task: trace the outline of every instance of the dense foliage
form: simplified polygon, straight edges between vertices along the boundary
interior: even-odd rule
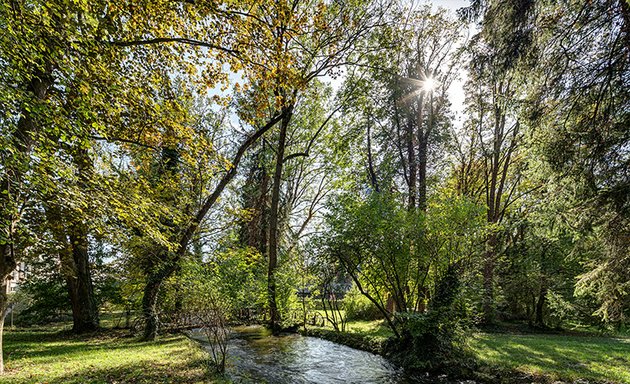
[[[466,329],[510,320],[541,328],[581,325],[615,328],[627,327],[630,305],[630,7],[626,0],[573,1],[474,1],[456,13],[433,5],[394,0],[214,1],[12,1],[0,4],[0,286],[0,318],[11,312],[27,322],[50,321],[71,314],[75,332],[90,332],[99,328],[99,310],[120,311],[126,318],[125,324],[153,340],[165,329],[201,325],[214,342],[214,363],[220,371],[225,364],[225,326],[239,322],[265,322],[275,331],[328,323],[343,333],[348,320],[382,319],[394,335],[387,349],[413,368],[436,367],[463,353]],[[6,295],[9,277],[21,261],[30,269],[16,294]]]

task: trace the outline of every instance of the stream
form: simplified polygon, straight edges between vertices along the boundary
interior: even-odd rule
[[[426,383],[458,383],[439,378],[412,378],[407,376],[402,369],[396,367],[381,356],[318,338],[302,336],[297,334],[290,334],[273,337],[269,330],[259,326],[233,327],[233,333],[228,343],[228,354],[226,374],[237,383],[304,384],[338,383],[389,384]],[[208,347],[201,332],[192,330],[190,336]]]

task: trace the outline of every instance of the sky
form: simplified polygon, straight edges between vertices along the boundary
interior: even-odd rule
[[[448,91],[449,98],[451,102],[451,109],[455,116],[454,124],[456,128],[462,127],[463,121],[464,104],[465,96],[463,88],[466,79],[466,71],[462,68],[458,79],[452,83]],[[426,1],[436,7],[441,7],[445,8],[454,14],[460,8],[468,6],[470,2],[469,0],[432,0],[434,1]],[[322,76],[320,80],[331,85],[335,91],[339,89],[344,79],[343,74],[334,79],[328,76]],[[218,86],[208,91],[208,95],[218,94],[223,95],[227,91],[221,91]],[[241,79],[235,73],[230,76],[232,81],[238,81]],[[470,37],[475,31],[475,27],[471,25],[469,28]],[[234,120],[236,123],[236,116]]]
[[[459,74],[459,78],[451,84],[451,86],[448,91],[449,99],[451,102],[451,109],[455,116],[454,126],[457,128],[461,127],[463,123],[463,119],[465,95],[463,88],[466,78],[466,71],[462,68]],[[436,7],[441,7],[445,8],[454,14],[460,8],[468,6],[471,2],[468,0],[435,0],[427,2],[432,4]],[[327,76],[323,76],[320,80],[330,83],[334,90],[339,89],[344,79],[343,75],[333,79]],[[475,28],[473,24],[469,28],[469,35],[472,36],[475,32]]]
[[[464,69],[462,69],[458,80],[453,82],[449,91],[449,98],[452,104],[452,110],[455,114],[455,124],[457,127],[461,126],[463,117],[465,96],[463,88],[466,78],[466,73]],[[458,9],[469,5],[469,0],[435,0],[431,2],[435,5],[449,9],[453,13]],[[471,35],[474,32],[471,25]]]

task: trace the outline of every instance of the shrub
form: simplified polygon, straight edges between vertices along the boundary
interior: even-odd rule
[[[349,291],[347,293],[343,301],[343,305],[346,311],[346,316],[348,320],[376,320],[384,318],[382,314],[376,306],[368,298],[363,295],[354,287]]]
[[[457,374],[461,374],[461,368],[464,368],[466,335],[468,330],[466,312],[459,307],[457,300],[460,289],[460,283],[457,271],[457,266],[451,265],[437,286],[430,309],[425,313],[396,313],[396,320],[401,326],[401,337],[397,339],[391,339],[385,347],[386,352],[397,362],[409,369],[427,371],[451,371],[458,370]]]

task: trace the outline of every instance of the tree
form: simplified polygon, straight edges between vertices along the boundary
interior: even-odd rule
[[[468,121],[465,128],[471,132],[468,153],[460,146],[460,157],[463,161],[460,167],[459,189],[469,194],[481,193],[487,209],[487,222],[489,226],[489,233],[486,240],[486,248],[483,264],[483,279],[484,293],[482,302],[484,322],[491,324],[494,320],[495,303],[494,296],[495,274],[496,262],[501,246],[499,241],[500,227],[508,209],[520,196],[518,189],[522,176],[524,164],[519,155],[523,135],[518,114],[519,102],[514,94],[519,80],[513,72],[506,70],[504,60],[492,37],[485,37],[491,31],[482,31],[472,40],[467,48],[471,56],[468,81],[466,85]],[[481,183],[478,189],[474,187],[474,182]]]
[[[407,189],[408,209],[426,211],[428,180],[431,170],[435,165],[438,150],[446,138],[445,133],[450,123],[449,114],[448,90],[456,76],[456,68],[462,64],[457,51],[463,39],[461,23],[450,16],[445,9],[433,10],[429,4],[416,8],[401,3],[390,9],[390,17],[395,20],[404,20],[387,26],[386,32],[373,37],[371,43],[377,46],[362,71],[362,76],[350,76],[347,81],[349,88],[356,88],[356,96],[351,103],[355,110],[364,116],[360,124],[366,125],[382,148],[383,153],[374,156],[390,163],[386,167],[393,167],[400,188]]]
[[[583,234],[602,228],[608,228],[613,237],[605,240],[607,250],[601,253],[599,260],[591,265],[593,273],[584,274],[580,287],[599,292],[602,305],[598,313],[608,319],[623,320],[623,308],[627,295],[620,293],[628,279],[627,271],[628,185],[628,160],[624,149],[629,140],[627,127],[628,109],[627,84],[630,13],[628,2],[603,0],[588,4],[573,1],[550,3],[542,1],[511,2],[476,1],[461,14],[467,17],[482,17],[482,25],[488,40],[497,49],[501,69],[506,73],[511,71],[526,80],[521,88],[526,96],[529,105],[520,118],[535,130],[537,153],[546,159],[552,168],[552,180],[557,183],[555,197],[562,199],[568,198],[575,203],[565,217]],[[609,318],[606,308],[610,305],[616,315]],[[604,292],[616,292],[609,296]]]
[[[7,277],[26,250],[16,248],[25,232],[23,219],[28,210],[37,207],[37,200],[52,181],[45,165],[49,161],[56,163],[70,153],[74,153],[75,158],[89,147],[87,137],[97,123],[99,113],[111,99],[109,91],[111,68],[117,66],[119,58],[108,44],[101,45],[101,38],[112,26],[99,10],[107,8],[107,3],[78,4],[64,1],[42,2],[16,2],[0,5],[0,22],[7,33],[3,34],[0,43],[2,83],[0,90],[0,102],[5,113],[2,117],[2,173],[1,177],[2,235],[0,242],[0,279],[4,285]],[[89,273],[82,267],[80,290],[84,295],[90,318],[94,319],[94,307],[90,305]],[[80,245],[74,255],[79,263],[86,266],[85,235],[74,231]],[[3,289],[0,298],[0,314],[3,320],[6,313],[6,298]],[[87,321],[93,325],[85,327],[78,323],[75,330],[92,329],[95,321]],[[95,74],[88,80],[85,73]],[[0,372],[4,368],[0,360]]]
[[[370,300],[380,311],[397,338],[401,337],[408,314],[424,312],[418,302],[428,301],[430,307],[438,283],[450,267],[467,262],[477,250],[483,227],[479,208],[468,200],[449,196],[430,202],[427,216],[421,213],[407,210],[405,205],[393,196],[373,191],[369,196],[346,194],[334,202],[327,217],[328,232],[322,238],[324,255],[339,263],[354,282],[358,290]],[[420,286],[427,287],[426,292],[419,290]],[[394,305],[387,305],[391,296]]]

